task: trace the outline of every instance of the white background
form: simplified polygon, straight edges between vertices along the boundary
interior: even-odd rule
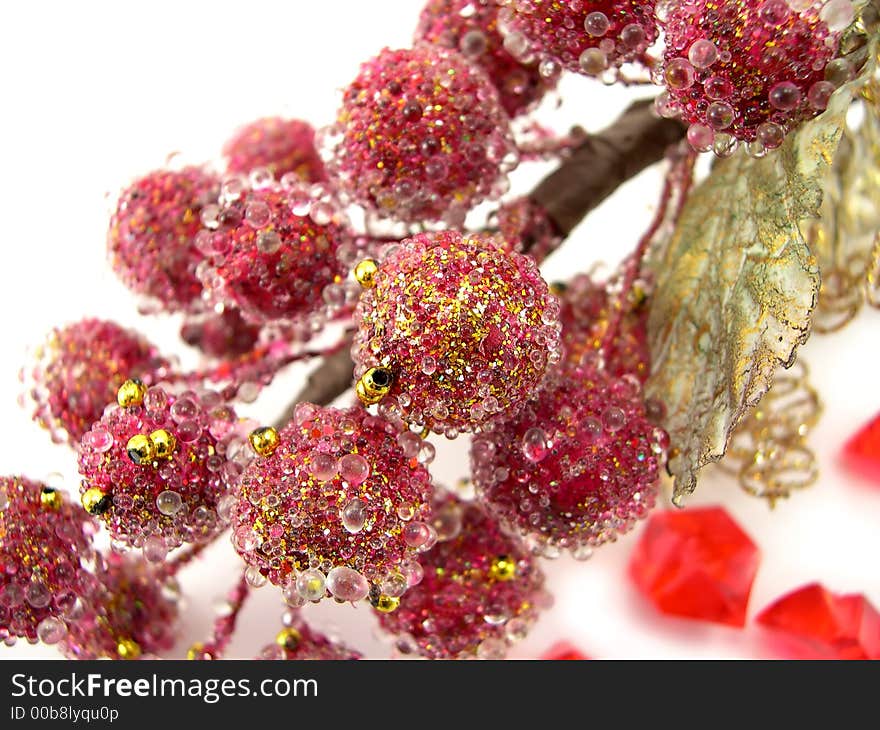
[[[320,125],[333,119],[340,89],[356,75],[358,64],[385,46],[407,46],[421,5],[418,0],[305,2],[155,2],[3,3],[0,10],[0,267],[0,472],[41,478],[57,470],[76,491],[76,463],[69,448],[53,446],[16,403],[25,350],[54,326],[92,314],[140,328],[167,352],[178,352],[187,364],[195,357],[176,341],[177,319],[138,317],[133,299],[106,267],[104,245],[108,215],[115,193],[130,179],[162,165],[169,153],[180,151],[189,162],[215,159],[225,138],[240,124],[270,113],[298,116]],[[816,579],[837,591],[866,593],[879,606],[880,488],[841,472],[835,464],[843,440],[880,408],[876,376],[878,314],[870,311],[838,336],[814,338],[804,350],[827,410],[812,439],[823,468],[819,485],[770,511],[764,503],[742,495],[732,479],[708,472],[691,504],[723,503],[760,546],[764,557],[752,596],[750,617],[777,595]],[[604,547],[587,564],[563,560],[545,564],[556,605],[512,655],[536,657],[558,639],[567,639],[597,658],[768,657],[756,630],[739,631],[660,616],[637,595],[626,577],[626,564],[635,540],[633,535]],[[656,169],[627,184],[609,203],[592,215],[544,269],[549,280],[586,268],[594,261],[616,262],[633,245],[649,219],[660,181]],[[187,599],[176,656],[182,656],[191,642],[207,636],[214,603],[233,584],[239,564],[226,539],[212,548],[206,561],[181,573]],[[595,131],[611,121],[632,97],[655,90],[630,91],[574,78],[562,84],[563,107],[546,104],[542,116],[562,131],[575,122]],[[389,656],[388,643],[376,638],[369,610],[327,604],[308,609],[308,616],[374,657]],[[273,637],[282,608],[278,592],[269,586],[259,590],[244,615],[229,656],[250,657]],[[449,483],[465,475],[466,444],[440,445],[434,470],[437,481]],[[57,656],[53,649],[23,645],[0,649],[0,658]],[[277,384],[266,400],[281,404],[293,395],[301,372]],[[525,191],[542,170],[518,170],[514,190]],[[245,412],[267,420],[278,410],[257,405]]]

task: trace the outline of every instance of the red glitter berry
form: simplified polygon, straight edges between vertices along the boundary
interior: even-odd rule
[[[247,189],[237,179],[225,183],[220,205],[204,211],[203,217],[206,227],[197,237],[199,248],[211,257],[200,269],[200,274],[208,292],[217,300],[228,302],[241,310],[245,317],[256,322],[301,320],[315,313],[323,304],[322,291],[343,274],[343,267],[337,257],[337,249],[348,240],[344,219],[327,194],[314,188],[311,202],[300,187],[286,189],[269,180],[267,187]]]
[[[505,47],[517,58],[545,58],[572,72],[595,76],[626,62],[639,60],[647,48],[656,40],[658,33],[654,18],[654,1],[610,0],[588,2],[581,0],[499,0],[506,7],[500,12],[501,22],[506,34]]]
[[[79,461],[83,506],[103,521],[112,538],[121,545],[143,548],[145,557],[154,562],[161,561],[169,550],[183,543],[200,543],[212,539],[222,527],[216,511],[218,501],[241,472],[239,463],[226,459],[227,445],[235,436],[235,412],[215,393],[208,391],[199,394],[189,391],[175,395],[155,385],[139,400],[126,407],[113,407],[83,436]]]
[[[426,426],[450,436],[479,427],[495,416],[518,406],[538,386],[548,364],[559,360],[558,302],[548,289],[532,258],[503,251],[492,237],[447,231],[417,235],[400,243],[379,266],[358,305],[355,318],[358,324],[353,346],[359,397],[366,403],[381,401],[411,423]],[[377,382],[380,375],[387,383]]]
[[[502,205],[496,213],[496,221],[501,240],[507,243],[510,250],[527,253],[539,263],[562,242],[563,237],[549,218],[544,208],[527,197],[523,196],[509,201]]]
[[[422,11],[415,37],[416,42],[423,41],[457,50],[468,59],[481,67],[498,90],[501,103],[507,113],[512,117],[524,112],[537,103],[554,84],[552,80],[542,77],[536,65],[525,65],[513,57],[504,47],[504,40],[498,26],[499,7],[495,0],[430,0]]]
[[[293,421],[269,441],[271,454],[254,460],[242,475],[238,502],[232,516],[233,544],[244,559],[276,585],[294,588],[305,600],[320,600],[328,592],[341,601],[356,601],[367,597],[371,584],[384,590],[405,591],[407,566],[419,550],[429,548],[433,540],[432,531],[423,521],[428,515],[431,492],[431,477],[418,458],[422,439],[356,407],[343,410],[299,404]]]
[[[290,173],[307,184],[326,181],[326,172],[315,145],[315,129],[307,122],[296,119],[285,119],[278,117],[270,117],[256,120],[238,130],[224,146],[223,153],[227,160],[227,173],[248,175],[255,170],[263,169],[277,179]]]
[[[568,366],[576,367],[593,360],[602,347],[611,316],[615,311],[616,296],[610,293],[608,285],[596,282],[584,274],[576,276],[561,288],[560,300],[561,306],[562,341],[564,349],[564,361]],[[635,294],[630,297],[615,336],[605,355],[605,371],[618,378],[628,375],[635,376],[643,384],[650,374],[650,350],[647,340],[647,322],[648,310],[644,297]]]
[[[847,60],[833,61],[842,30],[853,20],[853,6],[846,0],[834,0],[820,10],[815,3],[799,4],[804,8],[796,11],[787,0],[739,0],[732,2],[698,0],[688,3],[671,4],[663,21],[667,39],[663,73],[666,94],[658,101],[660,112],[667,116],[678,114],[691,125],[687,136],[694,148],[704,151],[714,148],[722,157],[733,153],[738,141],[750,142],[749,151],[758,156],[780,145],[791,127],[822,112],[837,84],[847,79],[850,71]]]
[[[184,342],[200,349],[207,355],[217,358],[231,358],[240,356],[251,351],[259,340],[260,328],[245,320],[237,308],[228,307],[218,314],[214,313],[190,316],[181,328],[180,334]]]
[[[363,658],[360,653],[312,628],[302,617],[299,611],[289,611],[285,618],[285,626],[275,638],[275,642],[264,647],[257,658],[264,660],[357,660]]]
[[[21,477],[0,477],[0,640],[9,644],[19,637],[56,644],[66,633],[65,619],[75,607],[77,600],[93,588],[93,577],[87,568],[93,556],[92,537],[98,527],[79,506],[71,503],[64,494],[43,484]]]
[[[108,658],[113,659],[134,659],[172,649],[174,645],[178,612],[175,581],[164,577],[142,559],[110,553],[97,572],[98,587],[78,608],[68,623],[68,632],[59,648],[68,658],[83,660]]]
[[[629,530],[654,504],[667,435],[647,420],[637,381],[633,378],[616,379],[594,368],[556,376],[513,417],[497,422],[473,439],[471,451],[472,472],[478,496],[494,516],[542,549],[546,557],[556,557],[561,549],[569,549],[577,557],[588,557],[591,549]]]
[[[439,220],[458,225],[468,210],[486,198],[499,196],[505,189],[505,175],[516,163],[516,154],[509,123],[495,89],[483,71],[455,51],[423,43],[412,50],[383,50],[378,56],[362,65],[358,78],[345,90],[336,125],[328,131],[327,139],[332,159],[327,168],[342,190],[354,202],[378,215],[412,223]]]
[[[196,275],[196,268],[203,257],[194,244],[195,237],[200,228],[200,215],[203,207],[216,201],[219,190],[219,178],[202,168],[188,167],[179,171],[159,170],[139,179],[122,193],[110,224],[108,246],[112,268],[130,289],[151,299],[157,307],[170,311],[189,310],[198,304],[202,287]]]
[[[166,372],[169,363],[160,357],[156,348],[135,331],[125,329],[113,322],[94,319],[86,319],[52,331],[35,353],[36,361],[30,369],[22,372],[27,384],[27,392],[34,404],[33,419],[43,427],[49,429],[54,442],[68,441],[77,446],[84,432],[100,418],[107,403],[113,400],[120,385],[128,378],[138,378],[149,384]]]
[[[477,506],[449,498],[438,506],[438,523],[443,540],[419,559],[424,573],[422,580],[402,596],[396,609],[379,607],[376,611],[382,628],[398,637],[397,646],[400,651],[437,659],[483,658],[488,659],[503,658],[511,643],[524,637],[536,619],[540,608],[548,602],[543,591],[544,575],[518,539],[506,534]]]

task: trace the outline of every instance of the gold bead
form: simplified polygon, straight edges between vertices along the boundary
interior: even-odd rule
[[[137,379],[128,379],[119,388],[117,392],[117,401],[120,407],[125,408],[142,405],[146,392],[146,387],[143,382]]]
[[[53,510],[57,511],[61,507],[63,500],[60,492],[50,487],[44,487],[41,492],[40,497],[41,506],[45,509]]]
[[[400,598],[386,595],[380,595],[374,604],[376,610],[383,613],[392,613],[400,606]]]
[[[490,576],[494,579],[500,581],[509,581],[516,577],[516,562],[508,556],[502,555],[494,559],[490,568]]]
[[[355,278],[363,288],[372,288],[374,285],[374,279],[375,275],[378,270],[378,265],[376,261],[371,259],[366,259],[358,263],[354,271]]]
[[[293,651],[298,647],[301,640],[301,635],[299,631],[291,627],[285,627],[275,637],[276,644],[288,650]]]
[[[138,659],[141,655],[141,649],[138,643],[128,638],[120,639],[117,645],[117,653],[120,658],[131,660]]]
[[[186,657],[189,660],[196,660],[206,658],[205,655],[206,655],[205,648],[203,644],[199,642],[195,643],[188,649]]]
[[[560,297],[565,294],[568,288],[567,284],[563,282],[554,282],[549,285],[549,290],[554,296]]]
[[[177,446],[176,438],[165,429],[159,429],[152,432],[149,436],[149,440],[152,445],[155,454],[155,458],[162,459],[170,459]]]
[[[127,443],[126,448],[127,454],[131,461],[139,465],[147,464],[152,461],[156,456],[154,444],[148,436],[140,434],[131,437]]]
[[[374,367],[365,372],[358,381],[355,388],[358,397],[364,405],[373,405],[379,402],[390,392],[393,379],[392,372],[388,368],[378,367]]]
[[[84,492],[81,497],[81,503],[85,510],[90,514],[96,516],[102,515],[110,509],[112,505],[112,496],[98,489],[93,487]]]
[[[278,448],[280,441],[277,430],[272,427],[261,427],[251,432],[249,436],[249,440],[253,450],[257,455],[266,457],[270,455]]]

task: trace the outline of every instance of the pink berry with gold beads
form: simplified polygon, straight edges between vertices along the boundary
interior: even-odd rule
[[[658,31],[654,17],[655,3],[632,0],[498,0],[504,7],[500,14],[501,22],[506,34],[505,45],[515,57],[526,59],[539,58],[575,73],[597,76],[626,62],[640,60],[646,50],[657,39]]]
[[[429,427],[448,436],[478,428],[499,414],[515,408],[536,389],[548,365],[559,360],[559,305],[530,257],[504,251],[493,237],[448,231],[415,235],[392,250],[371,275],[356,311],[357,328],[353,346],[358,394],[365,405],[380,402],[410,423]]]
[[[428,548],[435,538],[425,520],[428,516],[432,488],[420,437],[358,407],[344,409],[322,408],[304,403],[297,407],[294,419],[281,432],[263,428],[252,434],[251,443],[259,454],[243,473],[231,521],[233,545],[247,563],[275,584],[293,591],[306,601],[318,601],[328,594],[341,601],[358,601],[368,596],[372,585],[394,591],[406,589],[405,571],[419,551]]]
[[[220,204],[206,211],[203,220],[206,227],[198,234],[198,246],[209,258],[198,270],[210,297],[238,308],[246,319],[255,323],[274,321],[298,322],[317,314],[324,302],[323,290],[342,276],[343,267],[337,256],[338,248],[349,241],[345,219],[326,190],[317,187],[307,188],[297,183],[283,186],[268,178],[261,187],[250,187],[237,178],[225,182]]]
[[[177,632],[178,607],[176,582],[160,572],[141,558],[111,553],[102,559],[96,573],[98,585],[89,597],[83,600],[68,624],[68,631],[60,646],[61,652],[71,659],[137,659],[158,654],[173,647]]]
[[[195,269],[204,257],[195,245],[195,237],[201,227],[200,218],[203,208],[215,202],[219,193],[220,181],[214,174],[200,167],[187,167],[180,170],[157,170],[135,181],[121,195],[111,221],[108,236],[108,249],[112,268],[131,290],[147,298],[154,307],[170,311],[185,311],[199,307],[202,288]]]
[[[525,637],[543,607],[547,607],[543,573],[520,540],[506,533],[478,505],[447,497],[435,505],[435,521],[440,539],[435,546],[420,558],[421,580],[396,601],[389,602],[386,596],[377,596],[373,603],[381,628],[395,636],[398,651],[434,659],[503,658],[511,644]]]
[[[227,161],[227,173],[249,175],[256,170],[264,170],[277,179],[289,174],[307,183],[322,182],[326,180],[326,171],[315,144],[315,130],[308,122],[297,119],[286,119],[279,117],[269,117],[256,120],[240,128],[224,145],[223,154]]]
[[[79,462],[81,481],[81,500],[86,510],[100,519],[118,545],[142,549],[145,557],[153,563],[163,560],[168,551],[184,543],[203,543],[212,539],[224,527],[217,515],[218,502],[241,473],[240,460],[232,460],[226,448],[237,439],[235,412],[217,393],[187,391],[176,393],[164,387],[154,386],[148,389],[129,380],[120,389],[117,402],[82,438]]]
[[[75,445],[92,424],[100,418],[106,405],[114,399],[118,388],[128,378],[136,378],[148,383],[156,380],[167,372],[168,362],[161,357],[156,347],[135,331],[124,328],[113,322],[96,319],[86,319],[53,330],[35,351],[36,361],[23,371],[27,394],[34,404],[33,419],[50,431],[54,441],[59,442],[66,440]]]
[[[496,422],[473,439],[471,450],[472,474],[479,498],[493,516],[529,540],[535,548],[551,558],[566,548],[576,556],[588,557],[591,547],[613,540],[630,529],[654,505],[667,436],[648,419],[638,382],[634,377],[615,378],[594,367],[555,374],[515,416]]]
[[[62,491],[23,477],[0,477],[0,640],[9,644],[19,638],[53,644],[61,640],[67,631],[67,621],[81,597],[88,595],[94,587],[94,576],[90,571],[93,557],[92,537],[98,528],[87,513],[70,501]]]
[[[277,634],[274,642],[263,647],[257,658],[263,660],[336,660],[358,660],[363,657],[359,652],[338,641],[332,639],[309,625],[302,617],[299,610],[294,609],[286,612],[284,626]]]
[[[504,39],[499,28],[498,16],[500,7],[495,0],[429,0],[421,12],[415,39],[456,50],[469,60],[482,68],[497,89],[501,103],[507,113],[513,117],[526,111],[542,99],[546,92],[555,85],[555,80],[542,76],[537,63],[525,64],[514,58],[504,46]]]
[[[439,220],[459,224],[467,211],[482,200],[500,195],[506,190],[506,174],[516,163],[517,157],[509,122],[494,86],[482,70],[456,51],[424,43],[407,50],[385,50],[362,65],[358,77],[345,89],[336,124],[326,131],[330,176],[348,198],[375,215],[411,223]]]
[[[732,2],[703,1],[670,4],[662,23],[667,37],[662,79],[667,91],[658,104],[663,115],[677,114],[690,125],[688,139],[698,151],[714,150],[723,157],[733,153],[739,141],[749,143],[749,152],[759,156],[781,145],[787,133],[797,124],[824,111],[831,93],[853,72],[847,61],[836,57],[842,32],[854,18],[853,3],[843,0],[824,3],[791,3],[784,0],[739,0]]]

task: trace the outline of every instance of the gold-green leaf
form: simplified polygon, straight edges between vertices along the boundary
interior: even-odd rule
[[[797,347],[807,339],[819,289],[819,270],[799,230],[800,220],[816,216],[822,201],[822,183],[837,146],[851,100],[873,72],[876,47],[872,44],[868,62],[859,78],[835,91],[825,112],[790,135],[780,149],[759,160],[742,153],[717,163],[708,178],[693,192],[666,247],[653,263],[656,279],[648,328],[653,366],[646,393],[665,402],[667,414],[665,425],[672,441],[669,469],[675,480],[674,501],[678,503],[696,488],[698,470],[723,456],[732,430],[770,387],[775,368],[793,364]]]

